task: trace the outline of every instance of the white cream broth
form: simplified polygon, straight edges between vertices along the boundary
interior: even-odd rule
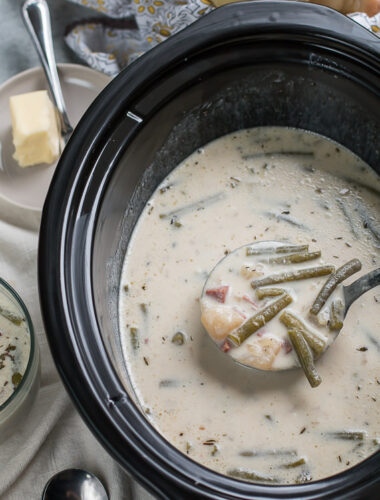
[[[311,388],[301,369],[278,372],[264,372],[241,366],[218,349],[206,333],[201,323],[200,299],[207,276],[224,254],[249,243],[266,240],[276,240],[322,250],[323,262],[339,267],[350,259],[361,258],[362,270],[347,280],[346,284],[379,265],[379,246],[380,178],[358,158],[335,143],[315,134],[287,128],[257,128],[242,131],[220,138],[194,153],[169,174],[149,200],[135,228],[125,259],[120,291],[120,326],[126,365],[141,408],[154,427],[170,442],[189,457],[219,472],[249,480],[291,484],[324,478],[353,466],[377,450],[380,433],[380,319],[380,290],[375,289],[362,296],[351,308],[338,337],[315,364],[323,382],[316,388]],[[315,295],[323,282],[316,280]]]
[[[30,352],[30,332],[25,317],[20,314],[20,309],[10,297],[0,290],[0,406],[10,398],[21,381],[26,369],[28,363]]]

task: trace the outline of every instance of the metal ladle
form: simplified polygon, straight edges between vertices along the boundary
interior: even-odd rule
[[[228,282],[229,276],[233,276],[234,270],[239,269],[244,265],[250,257],[246,257],[247,248],[251,249],[252,253],[251,257],[255,257],[265,263],[266,259],[274,257],[280,259],[296,250],[297,246],[282,242],[276,241],[263,241],[249,244],[234,250],[218,262],[207,278],[202,294],[201,300],[202,308],[207,309],[204,303],[205,296],[209,290],[215,289],[219,284]],[[366,292],[380,284],[380,269],[375,269],[355,281],[347,286],[342,286],[343,314],[343,319],[345,318],[353,302]],[[213,334],[208,333],[213,341],[225,352],[232,356],[235,361],[251,368],[262,369],[267,369],[243,361],[248,356],[236,356],[235,346],[230,342],[231,350],[228,345],[225,348],[224,340],[216,339],[214,329]],[[296,357],[289,357],[284,365],[276,365],[266,370],[278,371],[299,367]],[[321,264],[315,264],[305,261],[301,267],[299,263],[295,263],[292,270],[310,267],[321,266]],[[329,334],[324,352],[335,340],[340,331],[336,331]],[[285,282],[279,284],[269,285],[276,288],[284,286],[288,289],[293,283]],[[224,305],[217,302],[224,302],[224,298],[216,297],[215,304],[216,308]],[[281,247],[289,247],[288,252],[284,253],[280,250]],[[262,308],[249,314],[253,315],[260,314]],[[216,310],[223,314],[223,309],[220,308]],[[272,297],[274,301],[280,297]],[[206,321],[203,321],[207,331]],[[222,275],[218,274],[222,269]],[[204,316],[204,312],[202,312],[202,319]],[[276,274],[275,269],[272,274]],[[316,330],[315,325],[312,329]]]
[[[68,142],[73,130],[68,117],[56,66],[53,45],[50,15],[48,5],[46,0],[26,0],[21,7],[21,13],[26,27],[31,37],[38,54],[47,79],[48,84],[54,101],[57,113],[60,131],[64,144]]]
[[[380,267],[368,273],[357,280],[350,285],[346,286],[343,286],[344,306],[344,318],[346,317],[348,310],[355,301],[362,295],[373,288],[380,285]]]

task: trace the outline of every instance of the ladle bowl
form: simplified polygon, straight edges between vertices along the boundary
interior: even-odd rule
[[[342,286],[343,279],[339,278],[341,272],[323,260],[323,254],[318,250],[309,251],[309,245],[277,241],[261,241],[245,245],[234,250],[220,260],[209,274],[203,289],[201,299],[202,322],[209,336],[218,347],[235,361],[250,368],[274,371],[281,371],[301,367],[299,356],[289,336],[289,327],[296,328],[298,323],[290,325],[289,318],[296,317],[312,336],[310,347],[315,359],[319,358],[335,340],[343,327],[343,321],[352,303],[366,292],[380,284],[380,269],[371,271],[347,286]],[[319,315],[312,313],[312,306],[318,291],[333,280],[338,282]],[[339,325],[335,326],[326,318],[333,307],[339,309]],[[360,271],[361,265],[359,259],[354,259],[351,274]],[[318,347],[313,344],[313,339],[320,343]],[[316,284],[310,282],[318,280]]]

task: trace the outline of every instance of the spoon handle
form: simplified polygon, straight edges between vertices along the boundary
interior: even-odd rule
[[[57,70],[53,47],[51,24],[49,10],[46,0],[26,0],[23,4],[21,10],[22,16],[26,27],[32,39],[42,64],[55,105],[58,111],[60,122],[61,133],[65,142],[67,142],[69,136],[73,130],[68,117],[62,92]]]
[[[355,300],[368,291],[376,286],[380,285],[380,267],[368,273],[357,280],[348,286],[343,287],[345,303],[345,310],[344,315],[345,317],[349,308]]]

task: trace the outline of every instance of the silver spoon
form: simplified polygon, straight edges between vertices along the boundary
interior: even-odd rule
[[[263,309],[267,304],[255,299],[254,291],[250,285],[252,278],[240,279],[241,268],[259,270],[273,260],[277,261],[278,267],[274,264],[269,274],[280,274],[285,271],[307,268],[323,267],[319,256],[314,255],[312,260],[307,260],[312,256],[307,247],[275,241],[264,241],[245,245],[235,250],[219,261],[209,275],[205,283],[201,298],[202,322],[211,338],[223,351],[227,353],[238,363],[253,368],[264,370],[279,371],[298,367],[297,358],[293,356],[281,356],[272,366],[270,356],[278,346],[275,342],[266,344],[260,340],[260,335],[248,337],[253,341],[253,345],[247,339],[242,342],[240,346],[236,346],[232,340],[237,337],[234,334],[244,322],[236,313],[241,311],[243,302],[237,303],[234,297],[228,298],[229,289],[226,283],[231,284],[237,279],[235,288],[244,287],[239,292],[243,299],[255,301],[252,306],[246,304],[244,313],[247,319],[261,315]],[[341,291],[336,290],[332,293],[338,294],[343,304],[342,312],[344,320],[350,307],[360,296],[380,284],[380,269],[376,269],[358,279],[350,285],[341,287]],[[296,262],[291,266],[285,264],[281,267],[284,258],[297,252],[306,256],[304,261]],[[324,332],[325,346],[323,352],[333,343],[340,331]],[[281,282],[277,284],[266,285],[266,288],[291,289],[297,281],[289,282]],[[282,300],[280,296],[267,297],[267,301],[273,302]],[[310,322],[310,328],[318,335],[318,327]],[[283,304],[284,309],[293,305],[290,298],[288,303]],[[262,352],[253,353],[252,349],[258,349],[264,345]],[[224,333],[231,328],[231,336],[227,337]],[[326,280],[331,272],[326,269]],[[262,326],[256,330],[259,333]],[[257,306],[256,312],[252,309]],[[303,279],[300,283],[307,281]],[[246,312],[251,308],[251,312]]]
[[[109,498],[107,493],[103,485],[95,475],[87,471],[80,469],[67,469],[55,474],[47,483],[42,494],[42,500],[65,500],[69,499],[76,500],[108,500]]]
[[[68,117],[61,87],[57,70],[53,46],[51,25],[49,9],[46,0],[27,0],[22,5],[21,12],[25,25],[31,37],[38,54],[47,79],[57,112],[61,134],[64,144],[66,144],[72,134],[73,130]]]

